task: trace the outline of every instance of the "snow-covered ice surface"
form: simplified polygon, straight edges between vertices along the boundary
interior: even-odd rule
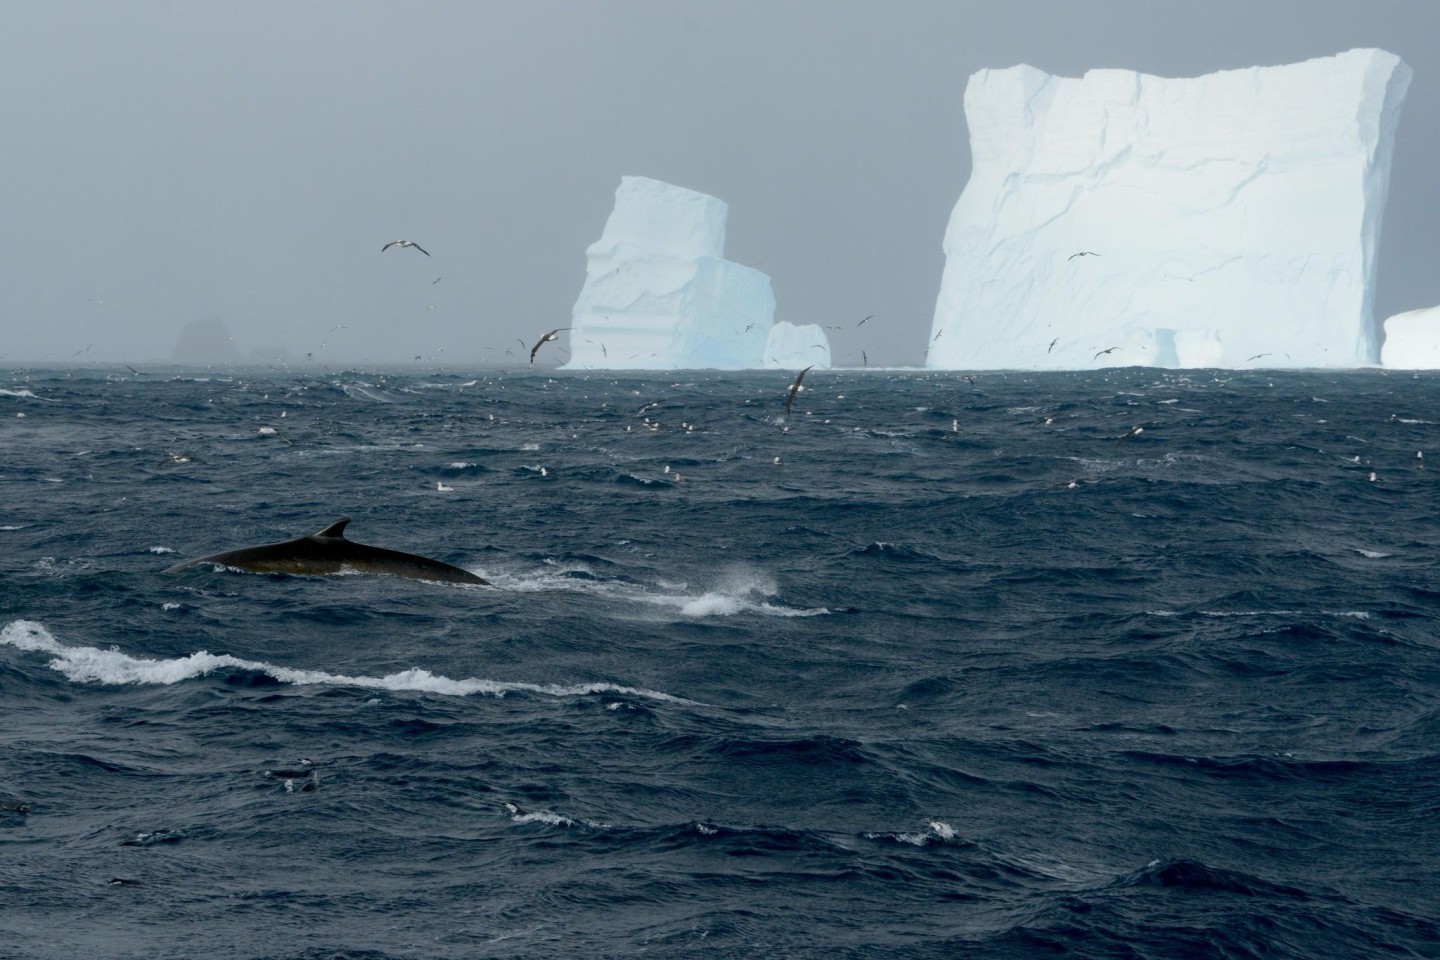
[[[767,274],[724,259],[727,205],[715,197],[644,177],[622,177],[614,207],[600,239],[588,248],[586,281],[573,310],[568,369],[662,369],[677,368],[751,369],[761,367],[774,316],[775,302]]]
[[[1290,65],[1229,70],[1191,79],[1167,79],[1124,70],[1091,70],[1081,79],[1055,77],[1026,65],[974,73],[964,95],[974,166],[947,228],[944,247],[947,258],[925,365],[935,369],[1078,369],[1123,365],[1192,366],[1353,367],[1378,363],[1382,337],[1371,313],[1375,252],[1388,185],[1394,132],[1412,71],[1385,50],[1364,49]]]

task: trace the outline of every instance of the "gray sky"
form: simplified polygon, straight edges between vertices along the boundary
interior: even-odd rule
[[[943,265],[941,236],[970,169],[962,92],[972,71],[1024,62],[1066,76],[1105,66],[1176,76],[1296,61],[1368,45],[1398,53],[1416,73],[1402,112],[1379,261],[1377,316],[1440,303],[1435,253],[1440,236],[1440,3],[1324,0],[1007,2],[810,0],[433,2],[61,2],[6,2],[0,42],[0,361],[143,361],[168,358],[185,323],[220,318],[242,351],[281,346],[324,363],[412,361],[417,354],[458,366],[492,361],[567,320],[584,278],[584,248],[599,237],[621,175],[645,175],[715,195],[730,204],[727,256],[771,275],[781,321],[866,326],[831,334],[837,366],[868,352],[871,364],[921,364]],[[379,249],[387,240],[416,240],[433,254]]]

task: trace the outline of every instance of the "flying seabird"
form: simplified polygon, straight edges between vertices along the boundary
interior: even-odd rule
[[[1266,357],[1270,355],[1269,353],[1260,353],[1247,358],[1246,362],[1252,361]]]
[[[1067,258],[1067,262],[1076,258],[1076,257],[1091,256],[1100,256],[1099,254],[1091,251],[1080,251]]]
[[[572,328],[557,328],[545,334],[535,344],[530,351],[530,362],[533,366],[536,354],[542,345],[546,342],[557,340],[559,332],[565,331]]]
[[[384,245],[381,250],[382,253],[395,246],[403,248],[413,248],[426,255],[430,256],[427,251],[418,244],[412,241],[406,240],[392,241]]]
[[[1053,347],[1058,343],[1058,337],[1051,341],[1047,350],[1047,355],[1053,351]]]
[[[257,435],[266,436],[278,436],[287,443],[293,444],[293,441],[287,436],[273,427],[269,426],[260,426],[257,430]],[[282,411],[282,416],[285,414]]]
[[[864,323],[870,319],[872,319],[874,315],[868,315],[857,324],[857,329],[859,326],[863,326]]]
[[[868,354],[862,349],[862,364],[868,367]]]
[[[1098,351],[1092,359],[1098,359],[1099,356],[1103,355],[1107,355],[1120,348],[1117,346]]]
[[[790,388],[787,397],[785,411],[787,418],[790,414],[795,397],[802,388],[801,384],[806,374],[814,366],[812,365],[801,370]]]
[[[1116,446],[1117,447],[1126,440],[1143,432],[1145,425],[1137,425],[1132,427],[1123,435],[1117,439]]]

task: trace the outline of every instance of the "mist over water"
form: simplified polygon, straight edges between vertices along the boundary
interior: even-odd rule
[[[1425,468],[1440,421],[1432,375],[1119,370],[1088,374],[992,375],[812,371],[785,419],[789,372],[650,376],[222,372],[165,377],[122,370],[9,371],[0,382],[0,674],[7,720],[0,728],[0,953],[18,958],[119,957],[957,956],[1428,956],[1440,948],[1432,891],[1440,887],[1440,662],[1435,469]],[[180,560],[314,532],[347,515],[351,540],[434,557],[484,576],[490,588],[367,576],[293,577],[210,567],[163,574]]]

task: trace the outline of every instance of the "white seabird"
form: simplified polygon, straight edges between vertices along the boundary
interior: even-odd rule
[[[381,249],[382,253],[393,247],[397,246],[403,248],[412,248],[417,250],[426,256],[430,256],[426,250],[418,244],[412,241],[406,240],[392,241],[384,245]]]

